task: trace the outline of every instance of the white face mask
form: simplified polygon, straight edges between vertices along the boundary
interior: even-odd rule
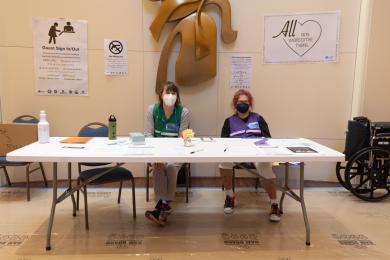
[[[177,96],[172,94],[164,94],[163,97],[163,101],[166,106],[170,106],[169,107],[174,105],[177,99]]]

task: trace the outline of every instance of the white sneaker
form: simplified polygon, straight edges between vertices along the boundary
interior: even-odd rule
[[[278,204],[274,203],[271,205],[271,209],[269,217],[270,221],[275,222],[279,222],[281,218],[281,214],[282,214],[278,206]]]
[[[233,197],[231,197],[227,195],[225,201],[224,208],[224,212],[225,214],[229,214],[233,213],[234,209],[234,202],[235,198]]]

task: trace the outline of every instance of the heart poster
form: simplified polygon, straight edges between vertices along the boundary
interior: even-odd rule
[[[327,63],[338,62],[339,31],[340,19],[340,12],[326,12],[322,13],[305,13],[282,15],[268,15],[264,17],[264,50],[263,60],[265,64],[284,63],[293,63],[322,62]]]

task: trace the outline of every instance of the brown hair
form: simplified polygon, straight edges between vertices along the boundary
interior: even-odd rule
[[[162,97],[164,90],[165,87],[167,87],[167,91],[172,91],[170,92],[176,93],[177,97],[175,104],[175,107],[181,104],[179,90],[177,86],[172,82],[170,81],[168,81],[162,84],[161,85],[159,91],[159,102],[161,106],[163,103]]]
[[[250,107],[253,107],[253,97],[251,93],[247,90],[243,89],[238,89],[240,90],[236,91],[233,97],[232,101],[232,105],[235,110],[235,108],[238,102],[239,97],[242,95],[246,95],[248,98],[248,100]]]

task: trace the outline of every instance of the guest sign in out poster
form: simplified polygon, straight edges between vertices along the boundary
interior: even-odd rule
[[[323,13],[315,13],[276,15],[265,16],[264,21],[264,63],[291,63],[314,62],[338,62],[339,32],[340,12],[325,12]]]
[[[87,22],[83,20],[78,20],[59,18],[59,19],[34,17],[32,22],[34,42],[34,52],[36,91],[36,95],[84,96],[88,96],[88,75],[87,52]]]

